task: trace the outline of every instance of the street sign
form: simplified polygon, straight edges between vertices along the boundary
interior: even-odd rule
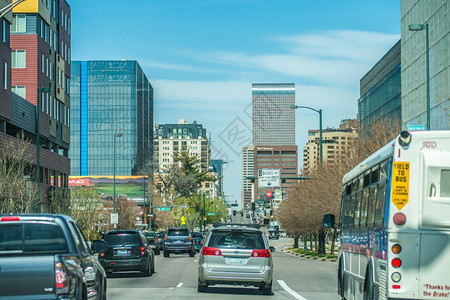
[[[158,207],[157,210],[160,211],[170,211],[170,207]]]
[[[209,212],[208,215],[213,216],[216,214],[213,212]]]
[[[269,188],[280,187],[280,169],[258,169],[258,188]]]
[[[178,207],[183,208],[188,208],[188,205],[181,205]]]
[[[184,225],[186,224],[186,218],[187,217],[183,216],[179,219],[181,220],[181,224]]]
[[[118,224],[118,213],[111,213],[111,224]]]
[[[426,129],[425,125],[408,125],[407,128],[408,131],[422,131],[426,130]]]
[[[272,198],[273,197],[273,193],[271,192],[266,192],[266,197],[268,198]]]

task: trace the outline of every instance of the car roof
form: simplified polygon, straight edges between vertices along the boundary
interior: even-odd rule
[[[252,232],[257,232],[261,233],[262,232],[260,229],[260,225],[254,224],[247,224],[229,223],[216,223],[212,229],[213,231],[233,230],[237,231],[238,230]]]

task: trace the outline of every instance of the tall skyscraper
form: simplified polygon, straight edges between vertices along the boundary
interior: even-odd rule
[[[141,175],[141,169],[146,162],[153,159],[153,88],[137,61],[119,60],[121,61],[72,61],[71,97],[71,145],[70,154],[72,170],[72,175],[84,176],[91,175],[113,175],[115,170],[116,175]]]
[[[295,145],[295,109],[290,109],[290,105],[295,105],[295,84],[291,83],[256,83],[252,85],[252,140],[254,146],[263,145],[270,145],[274,146],[283,145]]]

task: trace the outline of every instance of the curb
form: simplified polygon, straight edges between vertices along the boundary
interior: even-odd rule
[[[322,257],[313,256],[297,253],[296,253],[290,250],[286,250],[282,249],[279,251],[290,255],[293,256],[309,259],[317,260],[318,261],[333,262],[337,262],[337,259],[331,258],[333,259]]]

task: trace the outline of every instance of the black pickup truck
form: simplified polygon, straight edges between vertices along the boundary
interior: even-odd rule
[[[0,299],[74,299],[79,300],[92,299],[105,300],[107,283],[106,274],[93,252],[75,221],[68,216],[48,214],[32,214],[30,215],[0,215]],[[98,241],[94,243],[98,252],[106,248],[106,243]]]

